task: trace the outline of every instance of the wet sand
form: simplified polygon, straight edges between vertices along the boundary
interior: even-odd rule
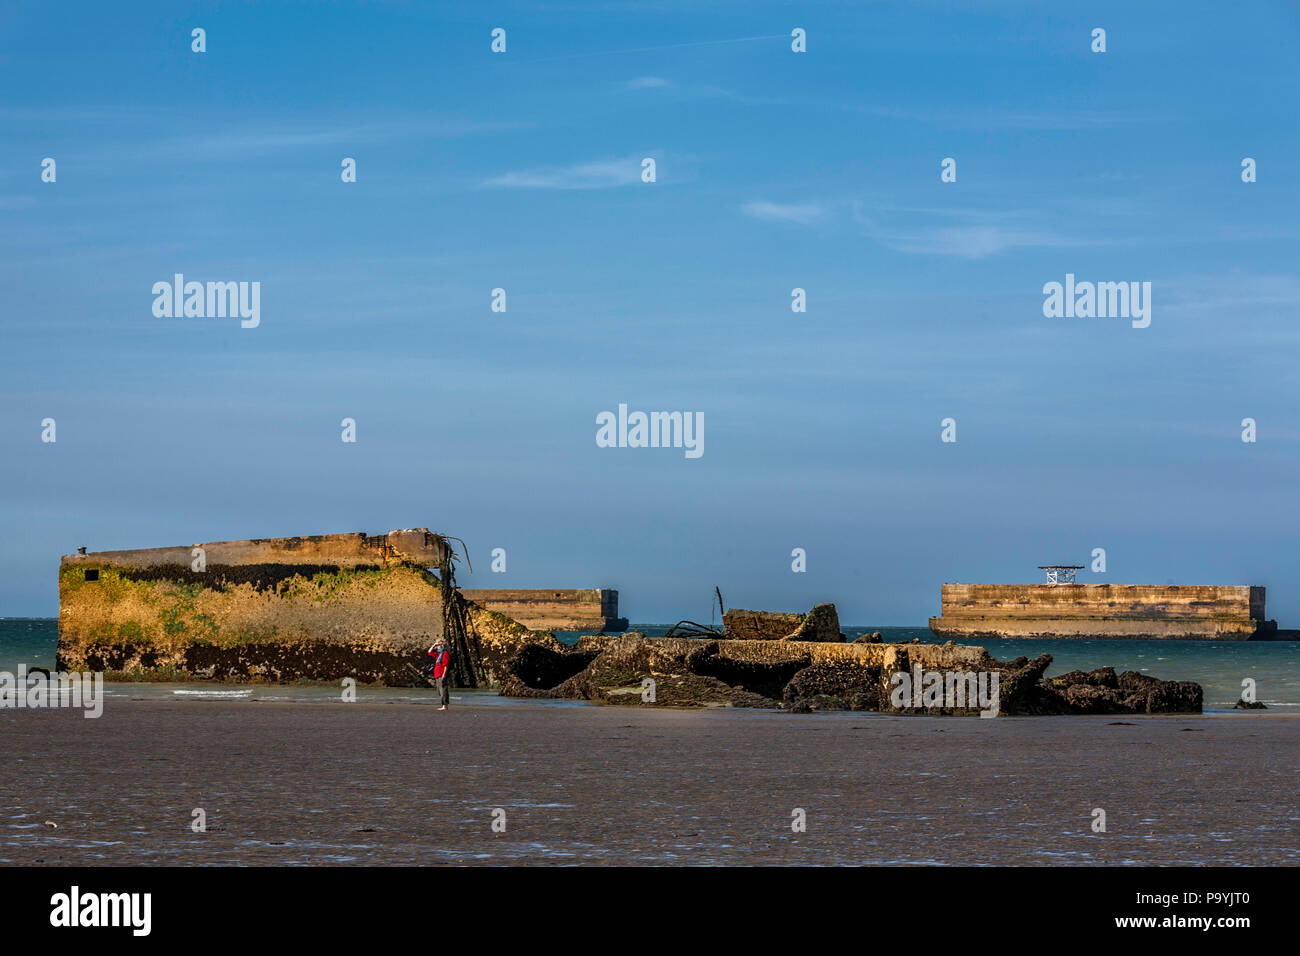
[[[1300,864],[1300,813],[1296,803],[1300,718],[1263,714],[1200,717],[960,719],[566,706],[464,704],[438,714],[432,704],[110,700],[102,718],[87,721],[78,710],[0,711],[0,862],[27,864],[956,864]],[[191,832],[192,809],[206,810],[208,832]],[[1107,833],[1092,833],[1093,808],[1106,810]],[[807,831],[791,832],[793,809],[806,811]],[[492,832],[494,808],[505,810],[505,833]]]

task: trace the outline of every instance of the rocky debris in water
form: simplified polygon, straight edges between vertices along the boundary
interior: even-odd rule
[[[1043,674],[1051,662],[1051,655],[1044,654],[1032,660],[1022,656],[1009,662],[998,662],[989,657],[990,670],[995,669],[999,672],[999,709],[1001,713],[1016,715],[1042,715],[1066,713],[1064,705],[1044,690]]]
[[[807,642],[844,642],[845,638],[840,629],[837,612],[834,603],[816,604],[807,615],[737,609],[730,609],[723,614],[724,632],[727,640],[777,640]]]
[[[1187,681],[1164,681],[1134,672],[1124,672],[1120,677],[1120,688],[1132,692],[1125,702],[1134,712],[1159,713],[1201,713],[1203,704],[1203,691],[1199,684]]]
[[[1239,699],[1234,705],[1234,709],[1267,709],[1265,703],[1258,701],[1247,701],[1243,699]]]
[[[882,643],[882,637],[881,632],[877,631],[868,635],[864,634],[857,638],[853,643],[858,644],[875,643],[877,644]]]
[[[650,639],[637,632],[612,637],[592,636],[582,638],[575,647],[559,653],[546,648],[522,648],[508,664],[500,692],[505,696],[588,700],[611,704],[653,703],[661,706],[698,707],[718,706],[776,708],[783,679],[807,664],[807,658],[768,670],[746,662],[719,659],[717,641],[678,638]]]
[[[725,707],[770,708],[775,706],[775,701],[760,694],[727,684],[717,678],[691,674],[656,679],[654,705],[677,707]],[[645,689],[638,683],[631,694],[611,695],[610,702],[640,704]]]
[[[1183,681],[1163,681],[1135,671],[1127,671],[1117,675],[1112,667],[1103,667],[1090,672],[1074,671],[1044,681],[1041,686],[1048,695],[1055,695],[1065,702],[1067,709],[1059,712],[1075,714],[1163,713],[1201,713],[1204,695],[1199,684]]]
[[[1090,672],[1077,670],[1052,678],[1053,682],[1066,687],[1078,684],[1109,688],[1119,688],[1118,679],[1113,667],[1103,667]]]
[[[1090,684],[1077,684],[1065,688],[1062,693],[1072,712],[1083,714],[1113,714],[1122,713],[1128,710],[1120,701],[1115,700],[1107,689]]]
[[[507,660],[501,693],[508,696],[585,700],[603,703],[698,707],[782,707],[791,712],[838,710],[920,714],[976,714],[981,708],[974,700],[963,707],[895,707],[891,697],[894,674],[914,670],[966,675],[981,671],[998,674],[998,711],[1008,715],[1200,713],[1202,702],[1201,686],[1190,682],[1163,681],[1132,671],[1117,675],[1113,668],[1071,672],[1048,680],[1044,675],[1052,656],[998,661],[979,648],[906,644],[834,649],[818,642],[746,641],[681,638],[650,638],[635,632],[623,636],[584,636],[575,647],[527,645]]]

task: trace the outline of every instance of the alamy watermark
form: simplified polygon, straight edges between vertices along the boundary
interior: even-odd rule
[[[920,664],[913,666],[912,674],[906,671],[895,672],[890,679],[891,686],[890,701],[896,709],[980,709],[980,717],[997,717],[1000,705],[1000,672],[940,671],[922,671]]]
[[[703,423],[703,412],[628,412],[626,403],[619,403],[617,416],[611,411],[602,411],[596,415],[596,443],[598,447],[639,448],[684,448],[686,459],[698,459],[704,454]]]
[[[1151,282],[1097,282],[1085,281],[1076,283],[1074,273],[1067,273],[1064,284],[1052,281],[1045,284],[1042,289],[1045,298],[1042,309],[1044,316],[1050,318],[1073,317],[1088,318],[1131,318],[1132,328],[1147,328],[1151,322]]]
[[[101,717],[103,710],[103,674],[87,672],[56,672],[51,674],[43,670],[28,670],[27,665],[19,665],[17,674],[0,670],[0,708],[17,709],[78,708],[85,709],[84,718],[91,719]]]
[[[151,931],[152,894],[147,892],[115,893],[82,892],[76,884],[66,893],[56,893],[50,898],[51,911],[49,919],[50,925],[57,928],[100,927],[112,927],[129,928],[136,937],[148,936]]]
[[[155,297],[152,309],[156,318],[211,318],[240,317],[242,328],[256,328],[260,323],[260,281],[186,282],[182,273],[176,273],[172,282],[160,281],[153,284],[152,293]]]

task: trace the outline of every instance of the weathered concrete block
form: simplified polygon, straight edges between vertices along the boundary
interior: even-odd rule
[[[606,589],[463,589],[462,593],[466,599],[517,621],[530,629],[560,631],[621,632],[628,627],[627,619],[618,616],[618,590]]]
[[[838,617],[834,604],[826,603],[815,605],[807,615],[802,614],[731,609],[723,614],[724,632],[727,640],[784,640],[814,642],[842,642],[845,638],[840,631]]]
[[[178,547],[65,555],[60,566],[59,666],[66,669],[104,671],[109,679],[144,680],[336,681],[348,676],[364,683],[422,684],[428,646],[445,632],[442,584],[429,569],[451,558],[447,542],[424,529],[406,529],[382,535],[348,534],[216,542]],[[535,633],[506,618],[469,605],[469,617],[474,626],[463,653],[469,655],[466,674],[483,674],[490,682],[503,671],[503,662],[526,643],[554,642],[550,633]]]
[[[728,640],[780,640],[792,633],[801,625],[805,616],[801,614],[733,609],[726,610],[723,616],[724,631]]]
[[[1228,586],[1081,585],[1077,584],[999,585],[944,584],[940,617],[930,618],[930,628],[936,635],[965,641],[1010,638],[1156,639],[1183,640],[1236,640],[1265,639],[1275,637],[1276,623],[1265,620],[1265,591],[1264,587]]]

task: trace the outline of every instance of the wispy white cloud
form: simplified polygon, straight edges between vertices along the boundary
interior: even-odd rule
[[[331,121],[288,116],[251,122],[216,116],[196,128],[187,116],[179,118],[166,111],[130,114],[140,122],[150,118],[170,132],[159,138],[124,135],[98,145],[84,159],[97,161],[145,156],[152,160],[182,158],[188,162],[227,162],[338,145],[360,146],[417,139],[456,138],[526,128],[530,123],[469,119],[415,113],[385,116],[375,119],[340,118]],[[55,111],[51,114],[56,142],[60,126],[68,126],[67,135],[72,135],[79,115],[76,111]],[[36,115],[19,114],[21,121],[35,121]],[[0,109],[0,123],[14,111]]]
[[[1043,131],[1069,131],[1158,122],[1160,117],[1127,112],[1093,110],[1084,108],[1045,108],[1003,109],[997,108],[957,109],[922,107],[912,109],[855,104],[843,104],[838,108],[851,112],[864,113],[884,119],[895,119],[941,125],[948,128],[973,128],[978,129],[1001,128]]]
[[[762,221],[791,223],[807,226],[842,215],[846,206],[851,210],[853,219],[869,237],[897,251],[919,254],[947,255],[973,259],[980,259],[1017,248],[1059,245],[1086,245],[1087,241],[1073,240],[1010,221],[1006,212],[955,208],[902,208],[891,205],[873,206],[871,216],[864,211],[864,203],[859,200],[833,202],[811,201],[785,203],[757,200],[744,203],[740,208],[743,214]]]
[[[525,63],[545,62],[570,59],[610,56],[620,56],[630,54],[697,47],[767,41],[788,40],[788,33],[756,36],[704,40],[631,48],[620,48],[591,50],[521,61]]]
[[[898,208],[877,207],[872,216],[866,213],[862,202],[854,200],[851,204],[854,219],[869,237],[892,249],[909,253],[953,256],[970,259],[981,259],[1018,248],[1101,245],[1106,243],[1084,238],[1066,236],[1009,221],[1005,211],[962,208],[939,210],[916,209],[907,211],[907,225],[898,225],[895,221],[883,222],[877,217],[882,212],[888,217],[897,217]]]
[[[981,259],[1014,249],[1085,244],[1046,233],[997,225],[981,226],[959,226],[939,227],[892,234],[877,234],[876,238],[897,251],[925,254],[948,255],[971,259]]]
[[[768,221],[790,222],[805,225],[809,225],[823,218],[827,212],[826,206],[819,202],[787,203],[778,203],[766,201],[752,201],[741,205],[741,212],[753,218]]]
[[[400,141],[415,138],[454,138],[519,128],[522,124],[424,116],[405,116],[354,125],[289,124],[233,129],[203,137],[190,137],[158,144],[155,149],[172,149],[209,160],[221,160],[283,152],[326,145],[365,144]]]
[[[1046,216],[1003,208],[982,208],[975,206],[902,205],[888,200],[867,202],[861,198],[787,203],[757,200],[741,204],[742,214],[763,221],[792,223],[806,226],[818,223],[834,224],[848,217],[867,237],[893,250],[912,254],[948,256],[969,259],[983,259],[1019,249],[1042,248],[1089,248],[1175,244],[1193,242],[1261,241],[1295,237],[1289,233],[1251,231],[1239,234],[1222,230],[1212,235],[1183,236],[1139,231],[1132,223],[1141,210],[1140,204],[1117,200],[1112,204],[1100,199],[1097,205],[1114,227],[1100,236],[1097,227],[1087,233],[1073,233],[1052,228]],[[1050,218],[1050,222],[1073,222],[1078,216],[1062,214]],[[1059,201],[1053,205],[1064,212],[1069,204]]]
[[[580,190],[585,189],[602,189],[637,184],[641,182],[642,156],[617,159],[595,160],[567,166],[511,171],[488,180],[482,185],[509,188],[556,189]]]
[[[1282,307],[1290,311],[1300,305],[1300,280],[1291,275],[1258,275],[1238,273],[1226,275],[1185,275],[1168,282],[1171,293],[1171,305],[1190,310],[1239,315],[1247,308],[1262,309]]]
[[[624,91],[655,89],[666,91],[686,101],[700,100],[723,99],[746,105],[789,105],[789,99],[764,96],[755,96],[712,84],[682,83],[655,76],[642,76],[627,82],[620,89]]]
[[[672,88],[675,84],[665,78],[653,76],[643,76],[630,80],[626,85],[626,89],[631,90]]]

